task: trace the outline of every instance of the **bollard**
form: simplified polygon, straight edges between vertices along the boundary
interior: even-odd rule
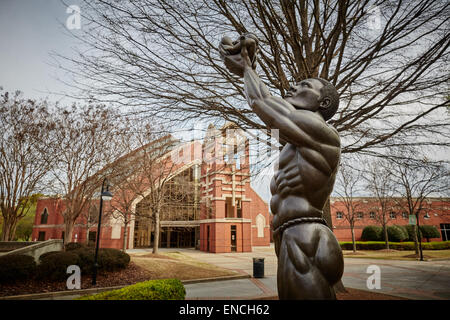
[[[253,258],[253,277],[256,278],[264,278],[264,258]]]

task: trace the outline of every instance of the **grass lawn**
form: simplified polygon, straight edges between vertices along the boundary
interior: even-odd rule
[[[402,250],[389,250],[389,253],[385,250],[357,250],[356,254],[349,250],[343,250],[344,258],[369,258],[376,259],[399,260],[409,260],[411,261],[418,260],[418,258],[414,257],[416,251]],[[450,250],[423,250],[424,260],[443,259],[450,259]]]
[[[148,271],[153,275],[152,279],[171,278],[177,278],[181,280],[201,279],[225,276],[238,275],[238,273],[228,270],[203,262],[201,262],[179,252],[169,252],[167,253],[156,254],[148,253],[134,253],[130,254],[131,259],[134,263]]]

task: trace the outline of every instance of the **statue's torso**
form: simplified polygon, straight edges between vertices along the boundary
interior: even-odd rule
[[[339,159],[339,148],[324,148],[321,153],[306,147],[296,146],[287,142],[280,153],[279,160],[279,167],[272,179],[270,187],[272,195],[271,204],[271,210],[274,215],[273,226],[275,228],[289,220],[301,217],[321,217],[324,204],[333,188],[338,160],[332,163],[331,173],[319,170],[320,166],[319,164],[327,159],[334,158]]]

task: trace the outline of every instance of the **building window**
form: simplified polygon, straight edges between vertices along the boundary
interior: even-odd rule
[[[370,212],[369,215],[370,219],[375,219],[375,212]]]
[[[450,239],[450,224],[440,224],[440,226],[442,238],[443,241],[449,241]]]
[[[225,217],[228,218],[234,218],[234,208],[232,203],[232,199],[231,197],[227,197],[225,203]]]
[[[390,219],[396,219],[396,213],[394,212],[390,212],[389,217],[390,215]]]
[[[408,213],[406,212],[402,212],[402,218],[404,219],[408,219]]]
[[[48,216],[48,212],[46,207],[41,215],[41,219],[40,224],[47,224]]]
[[[261,214],[258,214],[256,218],[257,236],[259,238],[263,238],[264,236],[265,221],[265,217]]]
[[[338,219],[342,219],[343,217],[343,213],[341,212],[337,212],[336,215],[337,220]]]
[[[89,244],[94,245],[95,245],[97,239],[96,238],[97,232],[95,231],[89,231],[89,241],[88,239]]]
[[[242,218],[242,204],[241,199],[236,199],[237,212],[237,216],[238,218]]]
[[[362,219],[363,217],[363,212],[357,212],[357,217],[358,219]]]
[[[40,231],[38,235],[38,241],[45,241],[45,231]]]
[[[236,168],[238,171],[241,167],[240,162],[240,158],[239,154],[235,154],[234,157],[234,161],[236,165]]]

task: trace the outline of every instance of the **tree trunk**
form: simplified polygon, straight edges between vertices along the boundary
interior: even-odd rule
[[[86,232],[86,245],[89,245],[89,234],[90,230],[89,232],[90,228],[88,223],[87,225]]]
[[[4,218],[3,223],[2,230],[2,234],[1,241],[11,241],[14,239],[17,225],[19,219],[13,217],[13,218],[7,217],[9,218]]]
[[[1,241],[9,241],[10,227],[9,223],[4,218],[3,222],[2,229]]]
[[[386,213],[383,213],[382,218],[383,219],[382,222],[383,229],[385,241],[385,247],[388,251],[390,249],[389,246],[389,241],[387,229]]]
[[[352,224],[350,225],[351,229],[352,241],[353,248],[353,252],[356,252],[356,245],[355,238],[354,229],[354,225]]]
[[[387,250],[391,249],[389,247],[389,242],[387,229],[387,225],[385,223],[383,226],[383,230],[385,239],[386,248]]]
[[[5,219],[4,218],[2,228],[1,241],[9,241],[7,240],[9,236],[9,227]]]
[[[414,246],[415,254],[419,255],[419,251],[418,236],[418,231],[417,224],[413,225],[413,234]]]
[[[420,226],[419,219],[419,215],[420,214],[416,213],[416,224],[417,230],[418,244],[420,256],[420,261],[423,261],[422,241],[422,237],[420,233]]]
[[[72,242],[72,239],[74,227],[74,221],[68,220],[70,219],[65,219],[65,228],[64,243],[66,244]]]
[[[154,235],[153,250],[153,254],[157,254],[158,252],[159,243],[160,229],[159,212],[155,214],[155,226],[154,230],[155,234]]]
[[[124,232],[123,247],[123,251],[126,252],[127,248],[128,232],[128,225],[129,223],[127,219],[125,219],[124,224]]]

